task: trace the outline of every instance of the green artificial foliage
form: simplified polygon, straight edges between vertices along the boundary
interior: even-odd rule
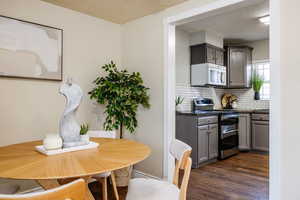
[[[255,71],[252,76],[252,80],[251,81],[253,89],[255,92],[259,92],[264,83],[264,80],[262,76],[261,76]]]
[[[143,85],[143,81],[139,72],[130,73],[126,70],[118,70],[116,65],[113,61],[111,63],[103,65],[102,68],[106,73],[106,76],[102,77],[99,77],[94,81],[95,87],[89,92],[90,98],[96,100],[99,104],[103,104],[107,107],[105,109],[106,119],[104,123],[104,130],[113,130],[120,129],[120,138],[123,138],[123,125],[131,133],[133,133],[138,125],[136,115],[139,105],[141,105],[145,108],[150,108],[148,90],[150,89]]]
[[[184,99],[183,97],[179,96],[177,96],[175,102],[176,106],[177,106],[183,103]]]
[[[89,129],[89,125],[87,124],[82,124],[80,127],[80,135],[86,135]]]

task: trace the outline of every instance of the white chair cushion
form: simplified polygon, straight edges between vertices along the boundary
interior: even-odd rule
[[[170,146],[170,150],[169,150],[171,154],[176,160],[181,161],[181,160],[183,156],[186,151],[190,151],[193,149],[190,146],[179,140],[175,139],[176,140],[172,140]]]
[[[109,177],[111,174],[111,172],[107,172],[98,174],[92,176],[92,178],[97,179]]]
[[[153,179],[135,178],[136,179],[131,179],[129,183],[127,197],[126,195],[126,200],[179,200],[179,196],[180,192],[178,188],[174,185],[164,181],[161,181]]]

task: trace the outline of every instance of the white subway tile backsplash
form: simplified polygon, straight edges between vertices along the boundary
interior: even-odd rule
[[[254,100],[254,91],[251,89],[236,89],[232,90],[226,90],[226,92],[231,93],[237,96],[238,98],[238,104],[237,104],[239,109],[268,109],[269,107],[269,101],[267,100]]]
[[[215,104],[215,109],[220,109],[221,107],[221,98],[224,93],[230,93],[235,95],[238,97],[237,108],[240,109],[268,109],[269,107],[269,101],[265,100],[254,100],[254,91],[251,89],[223,89],[195,87],[191,87],[188,85],[177,85],[176,88],[176,96],[180,96],[185,98],[181,106],[181,110],[190,111],[192,110],[192,100],[197,97],[212,98]]]
[[[223,90],[221,89],[198,87],[193,87],[182,85],[177,85],[176,88],[176,96],[179,96],[184,97],[184,100],[181,106],[182,106],[182,110],[184,110],[188,111],[192,110],[192,103],[193,99],[198,97],[211,98],[214,100],[215,104],[215,108],[221,108],[221,105],[220,100],[223,93]]]

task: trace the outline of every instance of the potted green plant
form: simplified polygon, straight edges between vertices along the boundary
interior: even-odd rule
[[[176,110],[177,111],[182,111],[183,110],[181,104],[182,106],[182,104],[184,100],[184,98],[180,96],[177,96],[175,100]]]
[[[255,93],[254,99],[256,100],[260,100],[260,93],[259,93],[264,83],[264,81],[263,77],[259,75],[257,71],[253,71],[255,72],[253,73],[251,81],[253,89]]]
[[[87,124],[82,124],[80,127],[80,132],[81,140],[86,142],[89,143],[89,135],[87,134],[89,129],[89,125]]]
[[[95,86],[89,93],[91,99],[96,101],[100,104],[105,105],[105,110],[106,118],[104,124],[104,129],[110,131],[115,130],[119,130],[121,140],[123,137],[124,129],[127,129],[130,133],[134,132],[138,125],[138,122],[136,118],[137,112],[140,105],[145,108],[150,108],[148,90],[150,89],[144,86],[143,81],[139,72],[130,73],[126,70],[118,70],[116,65],[112,60],[110,64],[106,64],[101,68],[105,71],[106,75],[97,77],[94,81]],[[115,171],[117,186],[127,186],[130,178],[131,174],[132,167],[130,167]]]

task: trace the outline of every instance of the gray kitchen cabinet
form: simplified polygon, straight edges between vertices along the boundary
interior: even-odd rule
[[[226,57],[227,73],[228,87],[231,88],[250,88],[251,86],[251,81],[250,83],[251,78],[252,66],[252,48],[247,46],[228,46],[230,47],[226,47]]]
[[[186,143],[192,147],[192,155],[191,153],[192,161],[192,167],[197,168],[202,165],[215,159],[218,155],[218,117],[213,115],[214,116],[206,116],[200,117],[196,115],[192,115],[176,114],[176,139],[180,140]]]
[[[196,116],[192,115],[185,115],[177,114],[176,117],[176,132],[175,130],[176,135],[176,139],[180,140],[180,141],[184,142],[192,147],[192,151],[191,155],[192,161],[192,167],[197,169],[198,165],[198,119]]]
[[[245,75],[244,77],[245,71],[246,59],[246,55],[243,49],[231,49],[230,54],[230,64],[229,77],[230,75],[229,84],[231,86],[243,86],[245,82]]]
[[[214,125],[209,125],[208,135],[209,147],[209,156],[208,154],[209,159],[214,159],[218,157],[218,125],[216,124],[212,124]]]
[[[250,150],[251,148],[251,118],[250,114],[245,114],[241,113],[239,117],[239,149],[242,150]]]
[[[199,126],[198,129],[198,163],[202,163],[208,160],[209,158],[209,147],[208,140],[209,142],[208,131],[208,125],[204,126]]]
[[[267,121],[252,121],[252,149],[254,150],[265,151],[269,151],[269,122]]]
[[[191,56],[191,65],[201,64],[206,63],[216,64],[219,65],[224,66],[224,52],[225,50],[221,48],[205,43],[201,44],[190,46]]]
[[[208,63],[212,63],[215,64],[216,62],[216,49],[212,47],[208,46],[206,48],[207,55],[206,53],[207,58],[206,58]]]
[[[217,49],[216,52],[216,64],[219,65],[224,66],[224,51],[222,50]]]

